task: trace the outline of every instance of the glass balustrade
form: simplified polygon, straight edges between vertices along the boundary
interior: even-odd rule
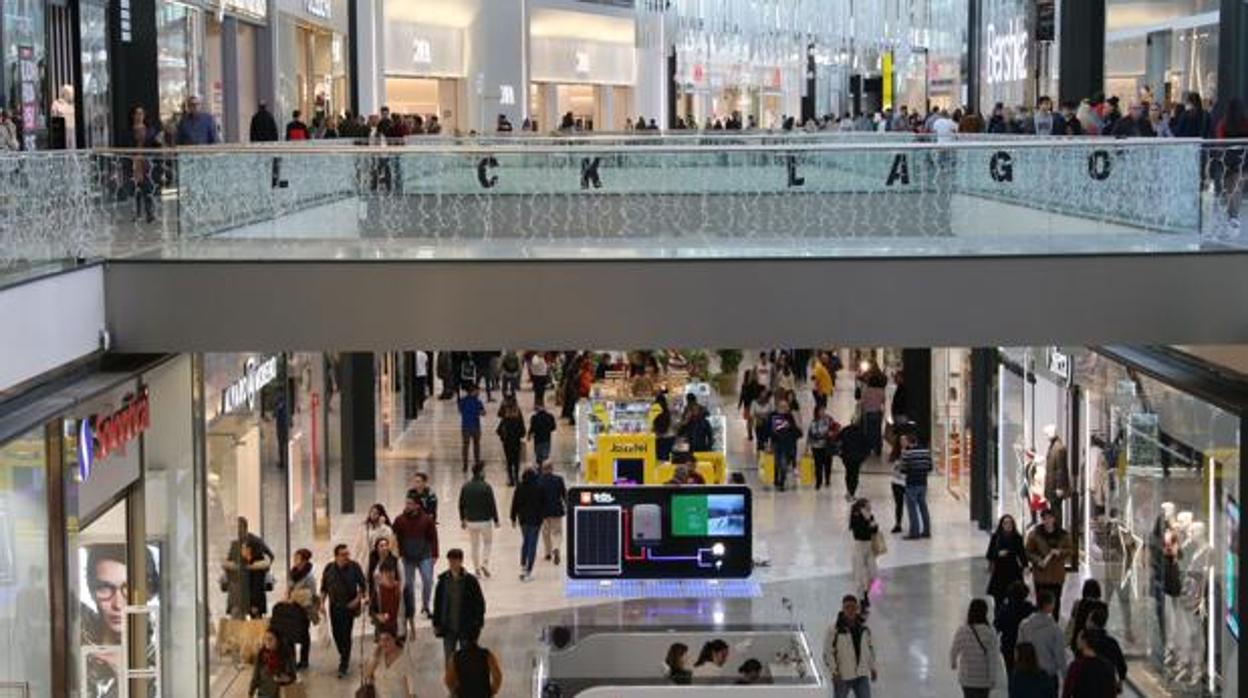
[[[327,141],[299,147],[282,145],[141,151],[92,151],[0,155],[0,274],[32,269],[46,263],[132,256],[252,259],[294,258],[595,257],[697,257],[1048,254],[1182,252],[1239,247],[1238,212],[1246,143],[1155,140],[977,138],[937,144],[905,134],[801,134],[712,136],[692,134],[630,137],[440,139],[402,147],[365,147]]]

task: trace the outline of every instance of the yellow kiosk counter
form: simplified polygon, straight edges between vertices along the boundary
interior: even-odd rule
[[[665,484],[671,480],[676,468],[670,463],[657,461],[656,441],[653,434],[602,434],[597,439],[598,450],[587,455],[585,466],[586,481],[593,484],[607,485],[623,482],[651,485]],[[723,454],[718,452],[696,452],[694,456],[696,470],[708,484],[724,484],[727,480],[727,465]]]

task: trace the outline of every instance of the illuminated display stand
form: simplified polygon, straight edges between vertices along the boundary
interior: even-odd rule
[[[593,397],[577,405],[577,462],[584,470],[585,481],[594,484],[612,484],[624,481],[636,484],[663,484],[671,480],[676,468],[669,463],[658,461],[652,422],[659,412],[658,406],[650,399],[618,400]],[[707,484],[724,484],[727,480],[726,437],[727,422],[725,415],[716,413],[707,417],[712,429],[713,450],[693,453],[695,467]],[[711,402],[709,385],[702,383],[691,383],[668,405],[674,415],[683,410],[686,394],[693,393],[703,405]],[[620,466],[624,471],[624,477],[619,474]]]

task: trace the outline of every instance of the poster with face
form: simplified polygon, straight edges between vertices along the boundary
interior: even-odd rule
[[[121,695],[121,679],[124,675],[127,662],[122,640],[127,628],[127,607],[130,594],[126,544],[122,542],[93,542],[79,547],[79,580],[81,681],[82,695],[91,698],[114,698]],[[150,612],[148,630],[148,666],[154,666],[157,650],[157,636],[154,626],[158,623],[159,593],[158,569],[161,551],[158,545],[148,544],[146,577]],[[153,684],[148,693],[156,690]]]

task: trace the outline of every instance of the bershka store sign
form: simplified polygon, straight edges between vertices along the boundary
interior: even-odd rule
[[[115,454],[125,456],[127,447],[150,427],[150,401],[147,389],[143,387],[136,395],[127,395],[122,406],[113,412],[102,415],[93,415],[79,421],[78,456],[80,482],[85,483],[90,479],[97,462],[106,460]]]

